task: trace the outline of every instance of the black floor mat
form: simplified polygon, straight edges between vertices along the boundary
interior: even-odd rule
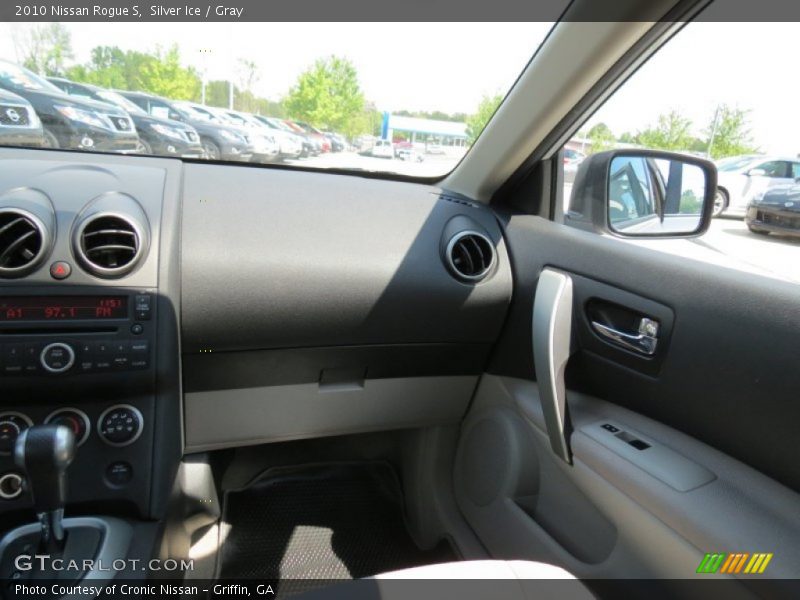
[[[455,555],[446,541],[430,551],[419,550],[405,528],[400,485],[388,464],[310,466],[297,469],[271,470],[245,489],[226,492],[222,520],[230,527],[221,549],[220,579],[335,579],[358,578],[409,567],[455,560]]]

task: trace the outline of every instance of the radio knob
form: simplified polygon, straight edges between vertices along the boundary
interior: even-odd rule
[[[62,373],[71,368],[75,361],[75,354],[73,348],[67,344],[58,342],[47,345],[42,351],[40,357],[41,363],[45,370],[52,373]]]

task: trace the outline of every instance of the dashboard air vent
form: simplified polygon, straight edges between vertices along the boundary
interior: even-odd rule
[[[494,265],[495,259],[495,252],[494,247],[490,239],[484,235],[473,231],[467,231],[456,234],[449,242],[446,251],[446,260],[451,270],[458,278],[469,281],[477,281],[483,279]]]
[[[30,273],[40,260],[47,246],[45,229],[39,221],[29,213],[16,209],[0,209],[0,276],[5,278],[20,277]]]
[[[101,277],[117,277],[125,274],[131,270],[139,259],[142,247],[141,234],[131,221],[117,215],[99,215],[91,217],[82,224],[78,238],[78,251],[83,264],[93,273]]]

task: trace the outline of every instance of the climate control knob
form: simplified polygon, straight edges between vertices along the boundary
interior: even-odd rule
[[[40,357],[40,361],[45,370],[52,373],[62,373],[71,368],[75,361],[75,353],[71,346],[65,343],[58,342],[47,345],[42,351]]]
[[[32,421],[26,416],[21,413],[11,412],[4,412],[0,414],[0,455],[8,455],[12,454],[16,440],[20,433],[32,425]]]
[[[116,405],[107,409],[99,416],[97,428],[98,433],[103,441],[112,446],[126,446],[136,441],[141,435],[144,425],[144,421],[141,411],[130,405]]]

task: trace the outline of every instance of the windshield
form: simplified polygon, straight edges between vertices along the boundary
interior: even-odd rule
[[[278,163],[286,167],[383,172],[422,178],[441,177],[451,171],[469,150],[552,27],[552,22],[337,23],[334,36],[327,22],[293,23],[230,21],[217,22],[139,21],[7,23],[0,39],[0,86],[16,93],[43,91],[63,93],[42,77],[56,77],[78,84],[90,84],[97,95],[133,114],[147,113],[197,124],[204,121],[229,129],[231,136],[243,127],[268,127],[297,135],[280,137],[277,153],[261,156],[245,145],[230,147],[232,138],[222,135],[211,154],[217,161]],[[198,151],[176,146],[178,140],[146,140],[137,147],[156,154],[169,146],[178,155],[196,155]],[[60,140],[60,146],[67,149],[82,138]],[[111,151],[97,146],[85,151]]]
[[[719,171],[737,171],[748,167],[758,157],[748,156],[746,157],[733,157],[721,160],[716,164]]]
[[[119,107],[132,114],[144,115],[148,114],[144,110],[123,96],[111,90],[101,90],[97,92],[97,96],[103,99],[104,101],[109,102]]]
[[[0,84],[7,89],[15,90],[42,91],[64,94],[62,90],[48,81],[29,70],[14,64],[3,61],[0,61]]]

